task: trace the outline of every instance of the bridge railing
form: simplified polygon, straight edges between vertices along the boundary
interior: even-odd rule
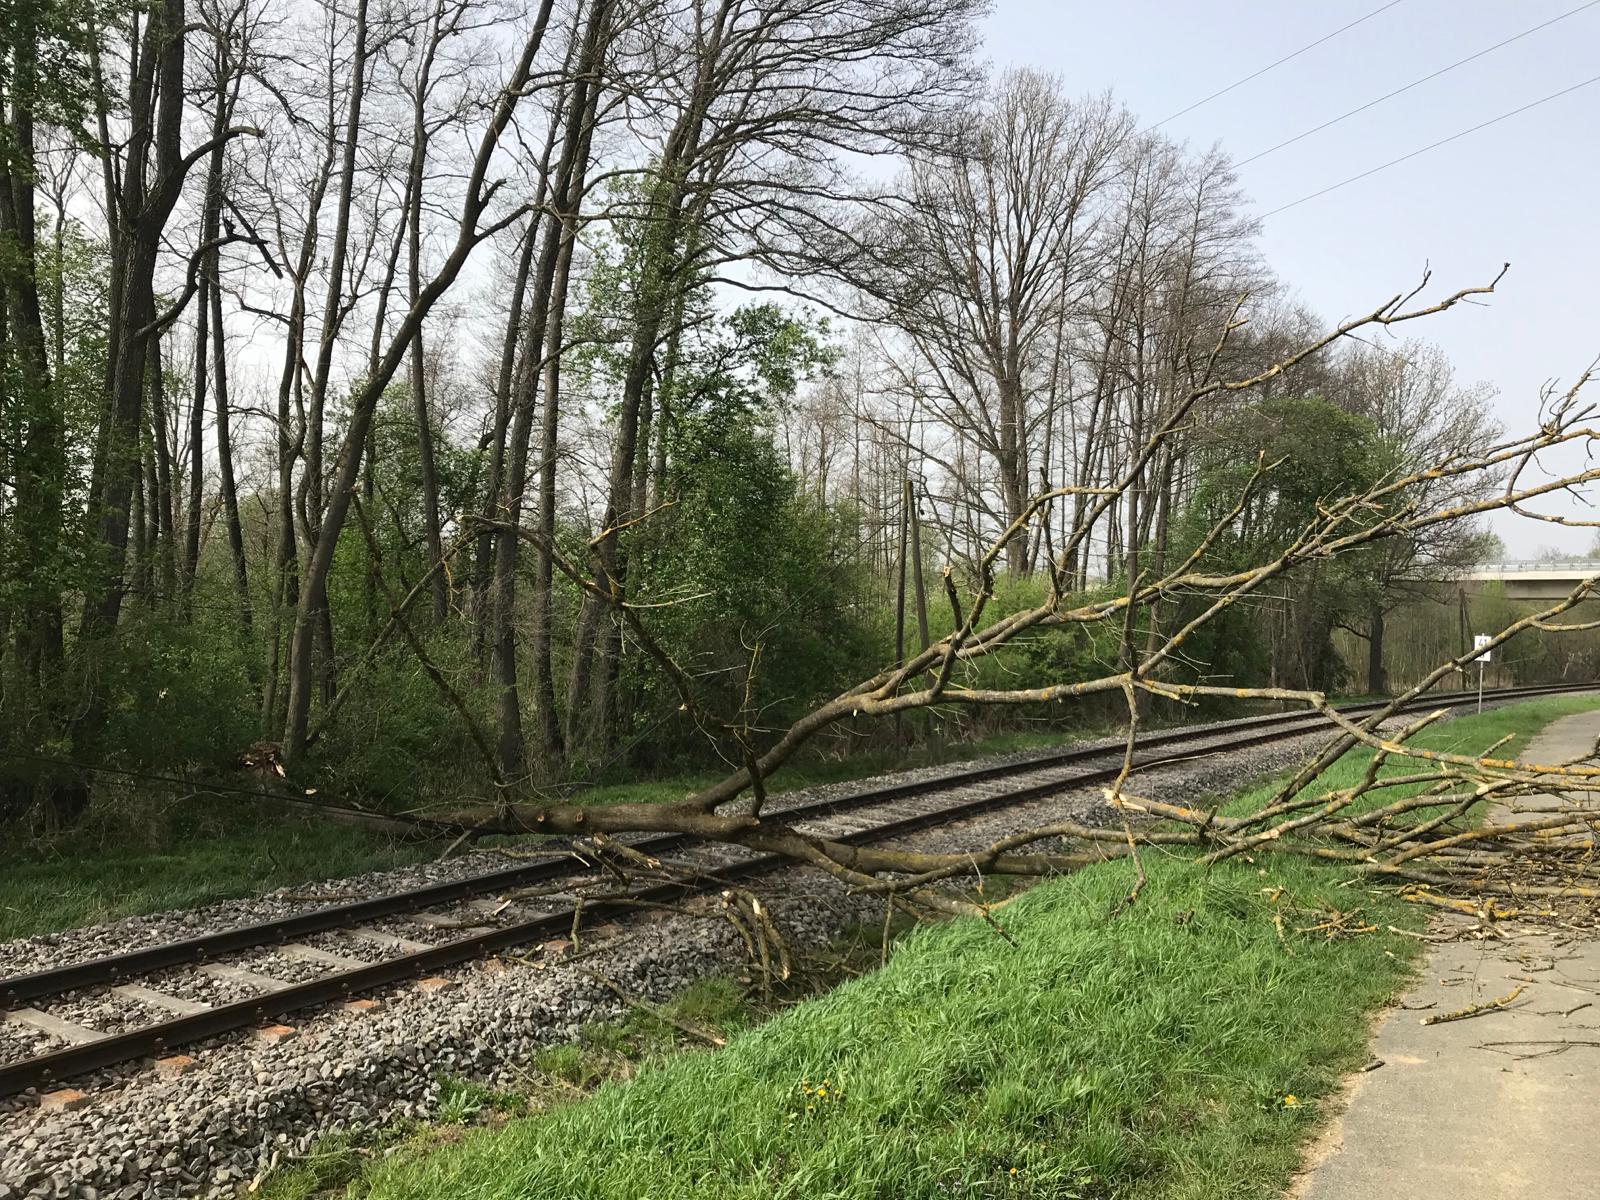
[[[1477,576],[1509,575],[1538,572],[1568,572],[1581,575],[1600,574],[1600,560],[1578,557],[1559,559],[1513,560],[1480,563],[1470,569],[1470,573]]]

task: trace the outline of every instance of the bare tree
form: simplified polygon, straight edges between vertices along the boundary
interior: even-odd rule
[[[140,452],[151,340],[159,331],[155,286],[163,234],[190,170],[218,146],[238,136],[258,132],[252,128],[225,126],[189,152],[182,150],[185,48],[189,32],[184,0],[168,0],[150,12],[140,35],[136,17],[129,49],[136,50],[128,100],[129,131],[111,192],[117,238],[110,283],[113,317],[107,367],[107,409],[101,425],[92,489],[106,561],[103,576],[86,592],[82,634],[92,637],[115,627],[126,587],[122,576],[127,554],[131,507],[141,468]],[[110,159],[117,151],[108,143],[102,149]]]
[[[999,80],[981,121],[974,128],[953,130],[950,150],[934,160],[914,161],[907,184],[908,204],[883,229],[892,246],[881,288],[893,298],[886,319],[904,330],[923,369],[916,396],[940,422],[994,465],[998,496],[972,493],[995,526],[1004,527],[1024,509],[1043,452],[1039,434],[1058,416],[1059,393],[1052,388],[1067,320],[1080,314],[1092,282],[1105,193],[1132,132],[1132,119],[1106,96],[1070,101],[1054,79],[1021,70]],[[1007,550],[1009,570],[1020,575],[1027,565],[1028,543],[1014,541]]]
[[[314,635],[328,620],[326,584],[338,535],[344,524],[358,479],[367,436],[380,395],[409,354],[409,344],[427,313],[458,276],[474,248],[520,218],[522,207],[495,217],[489,211],[503,184],[488,178],[500,143],[525,95],[536,86],[533,69],[547,34],[551,3],[542,6],[478,138],[464,190],[454,243],[444,260],[410,306],[373,373],[350,396],[348,426],[338,453],[317,538],[306,563],[290,644],[288,671],[288,709],[284,742],[286,755],[294,759],[305,749],[312,700]]]

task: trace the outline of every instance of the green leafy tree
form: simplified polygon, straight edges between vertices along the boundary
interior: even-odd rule
[[[832,364],[835,354],[823,339],[827,327],[790,316],[773,304],[738,308],[683,345],[670,400],[664,508],[643,525],[636,549],[636,578],[652,601],[667,605],[652,615],[665,645],[702,686],[718,710],[757,728],[782,721],[831,690],[872,647],[855,551],[856,531],[848,514],[825,506],[801,488],[774,441],[773,422],[801,382]],[[667,681],[641,661],[630,676],[640,722],[676,702]]]
[[[1268,398],[1234,412],[1204,432],[1199,441],[1196,487],[1177,529],[1178,556],[1190,553],[1248,492],[1242,511],[1206,554],[1205,567],[1226,572],[1273,560],[1324,518],[1329,500],[1365,490],[1384,476],[1392,463],[1375,422],[1315,397]],[[1207,625],[1189,649],[1187,663],[1196,676],[1216,675],[1252,683],[1264,681],[1295,687],[1336,688],[1346,669],[1332,642],[1333,630],[1365,612],[1371,570],[1364,551],[1330,561],[1307,564],[1289,573],[1271,595],[1258,594]],[[1252,486],[1259,463],[1270,469]],[[1182,615],[1194,616],[1193,604],[1184,604]],[[1374,519],[1375,513],[1351,519]]]

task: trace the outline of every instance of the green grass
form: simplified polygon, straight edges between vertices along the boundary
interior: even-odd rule
[[[1600,698],[1590,695],[1569,695],[1544,698],[1458,718],[1422,731],[1410,743],[1418,748],[1474,756],[1481,755],[1508,733],[1512,740],[1495,750],[1496,758],[1511,758],[1520,754],[1539,731],[1561,717],[1600,707]],[[1348,752],[1319,779],[1314,788],[1320,792],[1348,788],[1359,782],[1370,763],[1374,752],[1365,748]],[[1264,805],[1289,775],[1247,789],[1221,806],[1226,815],[1242,815]],[[1408,783],[1367,795],[1341,812],[1349,817],[1418,793],[1427,785]],[[1379,772],[1380,778],[1420,773],[1428,769],[1427,764],[1392,755]],[[1407,721],[1421,716],[1409,713]]]
[[[447,1124],[431,1128],[417,1121],[395,1122],[367,1136],[337,1135],[323,1139],[289,1166],[273,1172],[253,1194],[263,1200],[301,1200],[330,1194],[362,1176],[379,1155],[394,1153],[422,1154],[460,1135],[459,1127]]]
[[[765,779],[768,790],[773,793],[851,781],[900,770],[1058,745],[1067,739],[1078,740],[1111,735],[1112,729],[1075,728],[1067,729],[1013,731],[965,741],[946,743],[936,750],[924,746],[902,753],[875,750],[853,753],[847,757],[799,757]],[[575,802],[598,804],[678,801],[723,779],[723,773],[688,773],[664,778],[604,783],[582,789],[569,797]]]
[[[978,921],[960,921],[912,933],[886,967],[735,1038],[726,1050],[646,1062],[631,1081],[604,1085],[588,1099],[469,1136],[454,1146],[374,1164],[349,1193],[393,1200],[404,1198],[764,1198],[1123,1197],[1181,1198],[1271,1196],[1290,1171],[1317,1104],[1364,1053],[1366,1012],[1390,997],[1405,978],[1416,941],[1383,933],[1332,943],[1292,933],[1299,908],[1360,905],[1381,926],[1415,920],[1396,901],[1341,890],[1337,873],[1290,862],[1268,875],[1233,863],[1206,876],[1176,861],[1159,860],[1138,903],[1107,919],[1130,882],[1124,863],[1038,886],[1004,911],[1014,948]],[[1273,917],[1282,906],[1291,932],[1281,941]]]
[[[462,1139],[470,1126],[499,1128],[509,1119],[568,1103],[609,1080],[632,1078],[639,1064],[681,1051],[688,1044],[677,1022],[690,1022],[703,1033],[726,1036],[753,1024],[761,1011],[736,981],[715,975],[694,982],[658,1010],[633,1009],[621,1020],[588,1024],[577,1042],[543,1046],[523,1067],[516,1090],[497,1090],[460,1077],[441,1076],[439,1096],[429,1123],[409,1118],[355,1134],[341,1133],[322,1138],[310,1151],[269,1174],[256,1192],[263,1200],[309,1200],[338,1194],[348,1189],[363,1190],[375,1164],[391,1154],[416,1159]]]
[[[45,933],[124,917],[198,905],[437,857],[438,845],[405,842],[342,825],[297,818],[275,820],[247,817],[235,833],[197,833],[170,846],[146,845],[111,836],[79,836],[68,841],[0,854],[0,940]]]

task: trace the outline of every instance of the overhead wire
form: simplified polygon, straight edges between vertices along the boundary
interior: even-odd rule
[[[1508,111],[1325,187],[1263,213],[1260,219],[1268,218],[1365,179],[1431,151],[1437,149],[1594,84],[1600,81],[1600,75],[1596,75]]]
[[[1389,0],[1391,1],[1311,42],[1215,92],[1195,102],[1148,127],[1153,130],[1161,127],[1262,76],[1319,46],[1405,2],[1405,0]]]
[[[1357,115],[1531,35],[1539,32],[1600,4],[1600,0],[1587,0],[1587,2],[1482,49],[1356,107],[1235,163],[1234,167],[1243,167]]]

